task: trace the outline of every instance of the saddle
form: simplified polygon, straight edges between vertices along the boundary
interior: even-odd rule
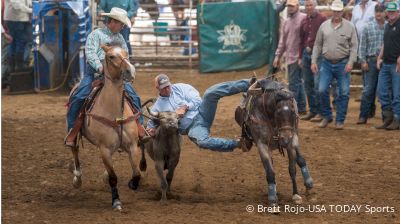
[[[84,120],[85,116],[90,116],[99,121],[105,124],[105,125],[113,127],[118,133],[119,131],[117,128],[122,124],[135,120],[139,127],[143,127],[139,122],[139,116],[141,112],[135,108],[128,94],[124,92],[125,96],[124,97],[128,104],[134,115],[134,116],[127,119],[122,120],[118,120],[112,121],[102,117],[90,113],[90,112],[95,104],[98,96],[102,89],[104,85],[104,80],[97,79],[92,82],[92,89],[89,95],[86,99],[80,110],[76,120],[73,128],[69,132],[65,140],[66,145],[71,146],[76,146],[77,142],[75,141],[78,135],[82,131],[82,127]],[[143,128],[138,128],[139,136],[143,136],[145,131]],[[72,97],[75,93],[75,90],[71,95]]]

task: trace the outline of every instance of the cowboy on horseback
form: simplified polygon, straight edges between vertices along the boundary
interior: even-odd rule
[[[103,45],[107,45],[111,43],[119,43],[126,52],[128,49],[126,43],[120,32],[125,26],[131,27],[131,22],[128,17],[126,10],[115,7],[111,9],[110,13],[104,13],[103,15],[108,17],[106,27],[97,29],[89,34],[85,47],[85,52],[87,60],[87,71],[76,90],[72,94],[69,101],[69,106],[67,116],[68,135],[65,139],[65,145],[67,146],[74,147],[76,143],[76,134],[73,130],[79,130],[79,128],[73,129],[82,106],[92,90],[92,83],[95,79],[95,73],[102,74],[104,70],[102,61],[105,59],[105,51],[99,46]],[[139,97],[133,88],[131,82],[125,82],[124,88],[130,99],[129,99],[139,112],[142,104]],[[144,137],[144,130],[142,125],[139,125],[139,137]],[[143,125],[143,117],[139,116],[139,123]]]

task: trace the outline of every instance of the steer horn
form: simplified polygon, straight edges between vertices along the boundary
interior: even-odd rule
[[[153,112],[148,108],[150,107],[146,107],[149,114],[154,118],[158,118],[159,114],[160,113],[154,112]]]

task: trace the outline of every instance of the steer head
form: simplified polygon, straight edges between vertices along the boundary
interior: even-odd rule
[[[169,134],[176,134],[178,130],[179,124],[179,119],[178,115],[174,112],[152,112],[147,106],[147,109],[150,115],[150,119],[154,121],[158,126],[159,129],[161,129]]]

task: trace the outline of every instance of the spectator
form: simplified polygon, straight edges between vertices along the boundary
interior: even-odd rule
[[[300,58],[299,63],[302,68],[302,75],[304,79],[304,85],[307,96],[309,108],[309,113],[300,119],[305,120],[309,120],[318,121],[318,122],[322,120],[320,104],[320,98],[317,94],[318,91],[319,75],[318,73],[314,75],[311,70],[311,56],[316,36],[318,29],[322,23],[326,20],[326,17],[317,11],[316,8],[317,3],[316,0],[305,0],[305,9],[307,16],[301,24],[300,31],[300,50],[299,54]],[[318,60],[318,64],[320,64],[320,60]]]
[[[288,0],[287,5],[288,19],[286,19],[283,25],[282,31],[278,47],[276,51],[275,56],[273,63],[273,67],[279,67],[281,57],[286,50],[286,62],[288,65],[288,72],[289,90],[294,93],[298,108],[300,114],[306,114],[306,103],[303,82],[302,78],[301,69],[298,64],[300,43],[299,34],[300,36],[300,25],[303,20],[306,16],[304,13],[299,12],[299,7],[298,0]]]
[[[10,45],[9,58],[9,66],[10,72],[26,67],[26,63],[24,59],[24,55],[26,51],[26,48],[32,40],[31,41],[32,33],[32,26],[30,16],[32,12],[32,0],[6,0],[5,3],[4,19],[10,34],[13,39]]]
[[[9,85],[9,68],[8,63],[9,65],[8,58],[9,45],[13,40],[13,39],[3,28],[3,26],[1,26],[1,56],[2,54],[1,61],[1,69],[2,85],[2,89]]]
[[[386,4],[386,10],[388,22],[385,26],[384,35],[384,44],[377,61],[377,66],[380,71],[378,81],[378,97],[381,104],[383,123],[382,125],[376,127],[377,129],[398,130],[400,126],[400,40],[400,16],[399,7],[396,2],[390,2]]]
[[[375,110],[375,101],[376,91],[378,80],[379,71],[376,66],[377,58],[383,44],[383,38],[385,19],[385,9],[383,4],[377,4],[374,9],[375,13],[375,19],[367,23],[364,28],[361,37],[359,52],[359,58],[361,63],[361,67],[364,73],[364,87],[360,106],[360,110],[359,119],[357,124],[366,124],[370,112]]]
[[[321,104],[323,120],[321,122],[318,126],[321,128],[327,127],[328,123],[332,122],[332,111],[330,106],[329,93],[329,86],[333,78],[337,80],[339,94],[336,100],[336,122],[335,126],[336,130],[343,130],[348,107],[350,84],[350,73],[357,58],[357,49],[358,45],[357,36],[355,28],[351,22],[342,18],[344,8],[343,3],[339,0],[334,0],[331,6],[333,13],[332,18],[324,22],[318,30],[312,56],[312,63],[311,68],[314,74],[318,73],[317,58],[322,54],[322,59],[320,71],[319,93],[321,98]]]
[[[109,13],[113,7],[115,7],[123,9],[128,12],[128,17],[131,21],[132,24],[134,24],[134,18],[137,14],[137,11],[139,7],[139,3],[138,0],[100,0],[100,7],[105,13]],[[133,52],[132,53],[131,45],[129,39],[130,31],[130,27],[125,26],[120,32],[125,40],[128,48],[128,52],[131,57]]]

